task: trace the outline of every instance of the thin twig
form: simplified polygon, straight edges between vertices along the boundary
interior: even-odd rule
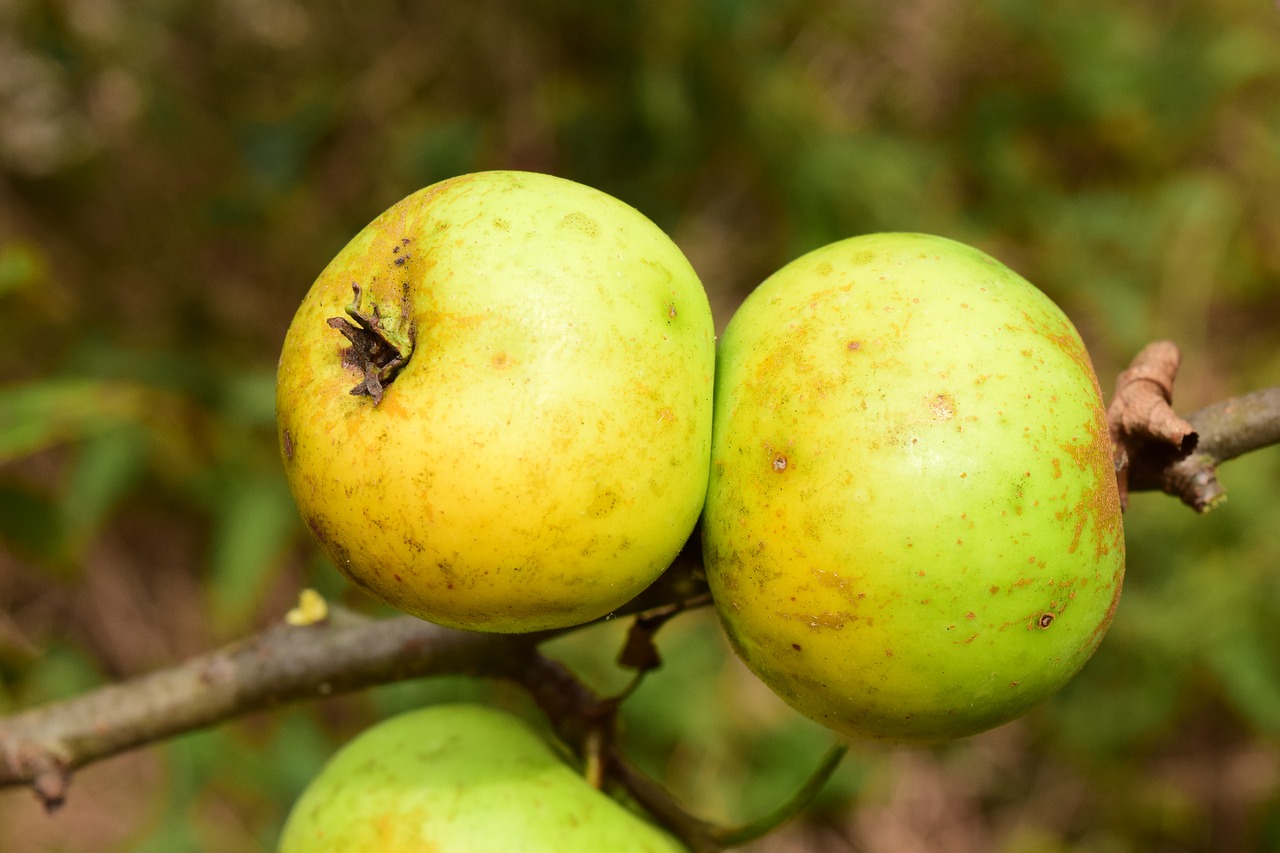
[[[848,750],[848,743],[839,742],[832,745],[803,785],[787,800],[772,811],[745,825],[717,832],[713,838],[724,848],[743,846],[770,834],[797,816],[808,807],[841,763]]]
[[[1142,349],[1118,377],[1115,392],[1107,412],[1122,506],[1127,505],[1127,496],[1130,491],[1159,490],[1177,497],[1197,511],[1204,513],[1226,499],[1225,491],[1217,479],[1216,466],[1245,453],[1280,443],[1280,387],[1264,389],[1202,408],[1182,419],[1172,408],[1173,386],[1182,359],[1177,347],[1170,341],[1155,341]]]
[[[1113,397],[1108,407],[1107,415],[1121,505],[1127,507],[1131,461],[1150,447],[1174,450],[1190,450],[1197,438],[1193,427],[1174,412],[1172,405],[1173,386],[1181,361],[1179,349],[1171,341],[1156,341],[1144,347],[1118,377]]]
[[[1190,448],[1152,443],[1144,445],[1130,460],[1128,483],[1130,491],[1159,490],[1176,497],[1198,512],[1205,512],[1225,501],[1226,493],[1217,476],[1218,465],[1253,451],[1280,444],[1280,386],[1263,389],[1204,407],[1187,415],[1186,420],[1194,429],[1197,439]]]
[[[632,765],[619,748],[616,737],[618,697],[602,698],[582,682],[569,668],[558,662],[539,655],[532,655],[516,661],[507,675],[526,688],[552,724],[560,738],[582,757],[601,764],[601,777],[614,783],[695,853],[713,853],[723,848],[714,839],[717,828],[691,814],[663,787]],[[588,746],[593,754],[585,754]]]

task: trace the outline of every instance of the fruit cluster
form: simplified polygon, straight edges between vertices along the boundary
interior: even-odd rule
[[[359,233],[324,270],[306,296],[287,333],[278,371],[278,426],[287,477],[302,516],[334,565],[373,596],[423,619],[471,631],[524,632],[578,625],[604,616],[636,596],[670,565],[701,517],[704,566],[726,636],[749,668],[793,707],[843,735],[924,743],[969,735],[1010,720],[1061,686],[1089,659],[1110,622],[1122,585],[1125,545],[1101,393],[1081,338],[1061,311],[1035,287],[988,255],[942,237],[897,233],[853,237],[803,255],[768,278],[741,304],[717,345],[707,294],[679,248],[640,212],[601,192],[560,178],[521,172],[484,172],[444,181],[400,201]],[[473,710],[458,717],[460,726],[499,723]]]

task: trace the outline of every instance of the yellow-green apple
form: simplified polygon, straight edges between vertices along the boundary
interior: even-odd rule
[[[366,730],[334,755],[294,804],[280,839],[279,853],[599,853],[677,853],[684,850],[673,838],[590,785],[521,719],[496,709],[473,705],[439,705],[399,715]]]
[[[704,498],[709,460],[714,334],[708,301],[694,270],[672,240],[637,210],[602,192],[555,176],[496,170],[463,176],[417,191],[376,218],[331,261],[307,293],[287,332],[278,369],[278,431],[287,477],[301,515],[335,565],[374,596],[404,611],[444,625],[486,631],[521,632],[578,624],[603,616],[639,593],[670,563],[693,528]]]
[[[802,256],[760,284],[733,316],[720,344],[714,413],[713,461],[703,526],[704,558],[717,608],[735,650],[754,672],[795,708],[843,734],[903,742],[943,740],[973,734],[1014,718],[1063,685],[1089,660],[1110,622],[1123,585],[1124,547],[1119,500],[1099,386],[1080,336],[1058,307],[1026,280],[979,250],[931,235],[888,233],[846,239]]]

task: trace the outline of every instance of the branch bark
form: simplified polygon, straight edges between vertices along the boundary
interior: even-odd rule
[[[1127,504],[1127,494],[1133,491],[1158,490],[1176,497],[1198,512],[1207,512],[1227,498],[1217,475],[1217,465],[1252,451],[1280,443],[1280,387],[1267,388],[1201,408],[1182,419],[1171,406],[1173,385],[1181,358],[1172,342],[1159,341],[1145,347],[1119,377],[1108,415],[1122,501]]]
[[[1190,449],[1151,445],[1133,461],[1129,478],[1130,490],[1158,490],[1177,497],[1198,512],[1206,512],[1226,500],[1226,493],[1217,476],[1218,465],[1252,451],[1280,443],[1280,386],[1257,391],[1203,408],[1188,415],[1187,420],[1194,429],[1197,440]]]
[[[335,608],[324,621],[302,626],[283,624],[182,664],[0,719],[0,787],[29,783],[48,810],[64,802],[73,770],[116,754],[286,702],[343,693],[417,677],[460,674],[511,679],[540,643],[563,632],[510,635],[475,633],[448,629],[408,616],[376,620]],[[637,613],[643,618],[710,603],[697,555],[697,531],[675,562],[650,588],[611,617]],[[557,723],[576,746],[569,721]]]
[[[65,798],[72,771],[91,762],[237,716],[290,701],[334,694],[426,675],[499,673],[513,657],[529,651],[542,636],[488,635],[449,630],[409,616],[375,621],[346,611],[335,611],[327,621],[303,627],[283,625],[171,668],[112,685],[64,701],[34,708],[0,721],[0,786],[29,783],[48,809],[56,808]]]

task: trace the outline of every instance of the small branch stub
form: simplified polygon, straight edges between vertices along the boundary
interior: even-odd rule
[[[1169,455],[1189,453],[1195,446],[1198,437],[1193,427],[1173,411],[1171,404],[1173,383],[1180,365],[1180,354],[1176,345],[1168,341],[1156,341],[1143,348],[1118,378],[1115,393],[1108,409],[1107,415],[1122,506],[1128,505],[1130,462],[1154,444]]]
[[[352,345],[343,352],[343,363],[362,372],[362,380],[350,391],[351,395],[372,397],[375,406],[380,403],[385,389],[408,362],[413,350],[413,328],[410,322],[407,297],[401,301],[399,317],[384,317],[376,302],[368,312],[362,310],[362,290],[359,284],[353,282],[353,302],[344,310],[356,323],[344,317],[334,317],[327,320],[328,325],[338,330]]]
[[[1193,411],[1183,419],[1171,408],[1172,386],[1181,360],[1175,344],[1161,340],[1145,347],[1118,378],[1116,392],[1107,412],[1122,506],[1126,503],[1129,491],[1159,490],[1176,497],[1197,512],[1206,512],[1226,500],[1226,492],[1218,479],[1217,466],[1249,452],[1280,443],[1280,387],[1265,388]]]

